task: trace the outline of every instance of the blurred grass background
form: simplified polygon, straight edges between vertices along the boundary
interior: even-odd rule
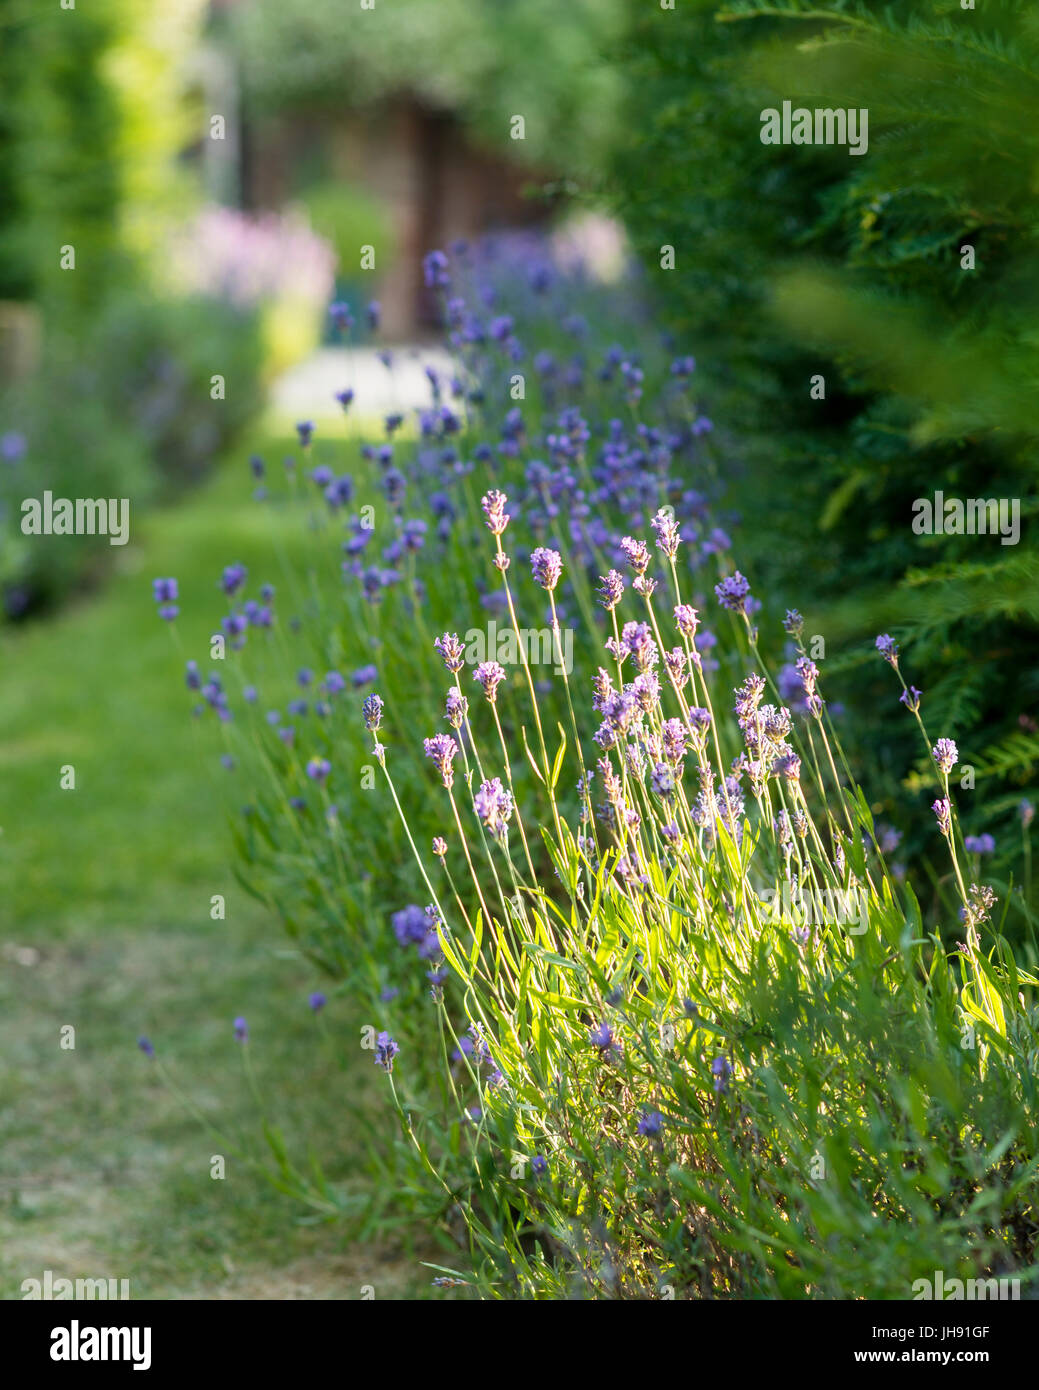
[[[184,504],[157,514],[137,530],[103,593],[77,601],[47,623],[4,629],[0,635],[0,806],[0,1050],[5,1058],[0,1094],[0,1297],[18,1298],[20,1281],[52,1269],[57,1277],[128,1277],[135,1297],[357,1297],[371,1284],[376,1296],[423,1297],[431,1282],[413,1248],[368,1242],[352,1248],[340,1228],[300,1223],[301,1208],[230,1156],[226,1181],[209,1177],[210,1157],[220,1146],[154,1075],[135,1038],[148,1034],[181,1088],[209,1117],[255,1153],[259,1120],[231,1028],[237,1014],[249,1018],[256,1072],[271,1114],[291,1134],[309,1136],[329,1176],[363,1191],[362,1148],[337,1094],[363,1099],[373,1068],[339,1071],[306,1003],[314,972],[287,949],[281,927],[233,883],[218,804],[235,805],[212,738],[200,735],[182,679],[183,663],[151,600],[150,578],[176,572],[184,602],[183,639],[205,651],[204,612],[229,553],[257,569],[270,564],[269,514],[250,501],[243,458],[235,458]],[[341,1054],[352,1056],[360,1025],[342,999],[332,997],[323,1016]],[[209,897],[226,896],[226,921],[210,921]],[[76,790],[59,789],[59,767],[75,766]],[[75,1026],[76,1050],[61,1050],[59,1030]],[[371,1107],[374,1126],[393,1122],[385,1107]]]

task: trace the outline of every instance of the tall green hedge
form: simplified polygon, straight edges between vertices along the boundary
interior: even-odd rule
[[[954,0],[876,4],[678,0],[674,8],[635,6],[620,63],[627,75],[626,137],[615,161],[619,208],[658,285],[677,340],[698,353],[705,400],[730,438],[735,498],[744,515],[738,550],[759,585],[805,611],[811,628],[831,637],[830,672],[845,668],[847,697],[873,714],[862,752],[900,779],[912,754],[868,639],[884,629],[904,640],[909,666],[940,673],[924,697],[929,728],[960,739],[964,759],[978,768],[978,795],[968,805],[969,829],[993,830],[1003,849],[1020,844],[1019,802],[1034,793],[1039,761],[1039,556],[1036,509],[1039,352],[1039,237],[1039,11],[1016,0],[978,0],[973,12]],[[912,532],[913,502],[941,490],[947,497],[1021,499],[1021,541],[1005,547],[992,536],[923,536]],[[858,157],[843,147],[761,143],[761,112],[786,100],[796,107],[868,109],[868,150]],[[675,269],[659,269],[665,245],[675,247]],[[825,380],[825,399],[812,399],[811,380]],[[924,794],[926,780],[909,776],[908,789]]]
[[[103,59],[113,39],[116,16],[111,0],[63,9],[56,3],[44,5],[27,0],[8,0],[0,14],[0,264],[0,299],[39,300],[62,278],[61,296],[69,311],[95,304],[111,285],[116,265],[120,179],[116,148],[119,131],[119,106],[103,75]],[[76,274],[61,271],[59,262],[61,246],[75,246]]]

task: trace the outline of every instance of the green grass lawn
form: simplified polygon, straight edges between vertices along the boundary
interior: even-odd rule
[[[130,1277],[133,1297],[359,1297],[366,1284],[380,1297],[425,1295],[432,1277],[419,1260],[437,1257],[398,1245],[350,1247],[340,1226],[303,1222],[304,1210],[231,1156],[225,1181],[210,1177],[210,1158],[221,1150],[213,1137],[168,1091],[134,1041],[146,1032],[191,1100],[260,1156],[260,1119],[231,1030],[236,1014],[249,1018],[254,1066],[271,1116],[295,1142],[300,1158],[312,1141],[331,1180],[363,1190],[360,1143],[336,1090],[355,1101],[380,1079],[356,1048],[358,1021],[343,998],[332,997],[323,1017],[333,1046],[323,1042],[306,1002],[314,974],[288,947],[278,924],[242,892],[232,877],[225,814],[234,804],[233,781],[220,767],[214,725],[193,722],[180,652],[151,600],[151,578],[174,574],[181,588],[180,642],[205,670],[215,584],[232,559],[277,582],[269,512],[253,503],[243,450],[183,505],[138,520],[105,588],[46,621],[0,635],[0,1049],[7,1060],[0,1086],[0,1297],[19,1298],[23,1278]],[[394,1116],[380,1101],[370,1106],[372,1127],[394,1126]],[[226,897],[226,921],[209,919],[213,894]],[[353,1071],[340,1070],[334,1052],[359,1056]],[[75,790],[60,789],[61,768],[75,768]],[[60,1047],[64,1026],[75,1027],[75,1050]]]

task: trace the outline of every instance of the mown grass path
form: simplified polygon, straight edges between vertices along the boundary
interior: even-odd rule
[[[382,1248],[349,1248],[339,1227],[300,1224],[301,1210],[232,1157],[224,1181],[210,1178],[210,1161],[220,1145],[170,1094],[134,1043],[147,1033],[183,1088],[202,1109],[259,1154],[259,1115],[244,1079],[231,1021],[241,1013],[249,1019],[253,1063],[272,1116],[299,1144],[314,1141],[330,1178],[362,1184],[357,1143],[335,1091],[349,1084],[353,1099],[373,1082],[361,1062],[344,1073],[319,1038],[306,996],[316,983],[310,969],[289,951],[277,924],[243,893],[231,876],[217,741],[191,720],[181,658],[151,599],[151,578],[173,574],[181,582],[180,640],[204,667],[216,584],[224,564],[240,560],[257,574],[274,573],[269,517],[251,501],[245,448],[203,488],[180,506],[133,521],[132,538],[105,587],[45,622],[0,634],[0,941],[0,1298],[18,1299],[23,1278],[130,1277],[133,1297],[358,1298],[367,1284],[381,1297],[423,1294],[430,1280],[415,1258]],[[345,1048],[358,1037],[346,1002],[333,997],[324,1015],[331,1036]],[[225,895],[226,921],[210,920],[210,898]],[[75,767],[75,790],[60,789],[60,768]],[[75,1048],[60,1047],[65,1025],[75,1028]],[[382,1106],[372,1108],[373,1125],[391,1122]]]

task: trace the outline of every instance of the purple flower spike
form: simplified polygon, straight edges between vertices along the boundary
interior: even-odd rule
[[[631,537],[624,537],[620,543],[620,548],[633,572],[638,576],[644,575],[649,565],[651,557],[647,548],[643,542]]]
[[[240,1042],[244,1043],[248,1041],[249,1035],[248,1024],[244,1017],[239,1016],[234,1021],[233,1025],[235,1038]]]
[[[441,656],[447,669],[453,674],[459,674],[464,664],[464,646],[459,640],[456,634],[444,633],[441,637],[437,638],[434,643],[435,648]]]
[[[423,261],[423,273],[426,287],[432,289],[449,287],[450,279],[448,272],[448,260],[443,251],[433,250],[426,255]]]
[[[597,596],[600,604],[608,611],[612,611],[622,599],[624,588],[624,578],[617,570],[611,569],[605,576],[601,577]]]
[[[958,750],[954,740],[943,738],[938,740],[932,751],[935,761],[940,771],[947,776],[958,760]]]
[[[179,597],[178,582],[176,578],[159,578],[153,580],[153,598],[156,603],[165,603],[175,601]]]
[[[239,564],[234,564],[225,568],[220,581],[223,592],[229,596],[235,593],[244,583],[247,576],[247,571],[245,567]]]
[[[590,1031],[589,1041],[598,1051],[604,1060],[620,1050],[620,1045],[612,1029],[607,1023],[604,1022]]]
[[[466,718],[468,711],[468,701],[458,690],[453,689],[448,692],[446,699],[445,717],[453,729],[460,730]]]
[[[964,846],[968,852],[980,854],[990,854],[994,852],[996,847],[994,837],[990,834],[984,833],[977,836],[965,835]]]
[[[308,998],[308,1004],[312,1011],[316,1013],[323,1009],[328,1000],[322,992],[312,992]]]
[[[445,734],[440,734],[424,740],[424,749],[426,756],[432,760],[441,776],[445,788],[450,789],[453,785],[454,776],[452,764],[459,751],[458,745],[453,738]]]
[[[715,586],[715,593],[722,607],[731,611],[741,614],[746,614],[746,601],[750,592],[749,582],[739,571],[735,571],[733,575],[728,576]]]
[[[366,729],[371,732],[377,731],[381,723],[383,708],[383,701],[378,695],[372,694],[367,697],[362,705],[362,714]]]
[[[561,557],[558,552],[539,546],[531,555],[531,564],[533,576],[538,585],[550,592],[554,590],[560,579],[563,567]]]
[[[899,698],[901,703],[905,705],[910,712],[917,712],[920,707],[920,703],[922,696],[922,691],[914,686],[910,685],[902,694]]]
[[[644,1110],[637,1126],[637,1133],[641,1136],[651,1138],[659,1137],[664,1121],[664,1117],[660,1112],[651,1110]]]
[[[732,1069],[731,1064],[725,1056],[718,1056],[713,1060],[711,1070],[714,1078],[713,1087],[716,1093],[724,1093],[728,1090]]]
[[[679,604],[674,609],[674,615],[677,628],[684,635],[690,637],[695,636],[698,623],[698,611],[688,604]]]
[[[942,798],[936,800],[932,805],[932,810],[936,816],[941,833],[947,837],[951,836],[951,804],[948,798]]]
[[[400,1051],[399,1045],[385,1030],[377,1034],[374,1060],[375,1064],[388,1072],[392,1071],[393,1060]]]
[[[138,1038],[137,1043],[138,1047],[144,1054],[150,1058],[155,1057],[155,1050],[153,1045],[147,1036],[142,1035]]]
[[[513,805],[511,793],[505,788],[498,777],[484,782],[474,797],[474,810],[484,825],[496,839],[504,840]]]
[[[331,763],[327,759],[316,756],[310,759],[307,764],[306,769],[307,776],[316,781],[320,782],[325,780],[331,771]]]
[[[329,308],[329,315],[335,327],[341,332],[348,332],[353,324],[353,316],[349,304],[344,301],[334,301]]]
[[[676,556],[681,539],[678,525],[672,512],[662,507],[650,523],[655,533],[657,546],[667,557],[672,559]]]
[[[898,646],[894,639],[887,634],[881,634],[876,638],[875,645],[878,652],[892,667],[896,667],[898,662]]]
[[[499,685],[506,678],[506,673],[503,667],[496,661],[479,663],[474,672],[474,679],[479,682],[489,703],[494,704],[496,700],[496,692]]]
[[[487,526],[496,537],[503,534],[511,517],[504,510],[507,500],[505,494],[500,491],[492,490],[483,497],[481,503],[485,516]]]

